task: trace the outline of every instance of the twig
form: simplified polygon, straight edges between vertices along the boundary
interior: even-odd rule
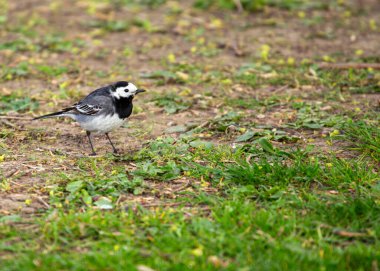
[[[203,128],[211,123],[208,121],[207,121],[194,128],[195,129]]]
[[[234,0],[234,2],[238,10],[238,12],[243,12],[244,10],[244,9],[240,0]]]
[[[368,234],[359,232],[351,232],[343,230],[334,230],[333,233],[340,236],[353,238],[358,237],[369,237]]]
[[[34,166],[23,163],[21,163],[22,165],[28,168],[35,170],[42,171],[46,170],[44,167],[40,166]]]
[[[0,116],[0,119],[8,119],[23,120],[32,120],[32,118],[25,117],[9,116]]]
[[[237,162],[232,160],[221,160],[222,163],[233,163],[237,164]]]
[[[19,171],[17,169],[12,169],[14,170],[10,170],[10,172],[9,172],[3,176],[6,178],[9,178],[10,177],[17,173]]]
[[[275,89],[271,92],[279,92],[288,88],[290,86],[286,85],[285,85],[283,86]]]
[[[380,70],[380,63],[322,63],[318,65],[319,68],[324,69],[340,69],[344,70],[349,69],[366,69],[370,68],[373,69]]]
[[[14,129],[17,129],[17,126],[14,124],[6,120],[7,119],[2,119],[1,122],[2,123],[5,125]]]
[[[37,196],[33,196],[33,198],[35,198],[38,202],[42,204],[47,208],[49,209],[50,207],[50,205],[41,198]]]
[[[236,36],[231,47],[234,52],[235,55],[239,57],[242,56],[246,55],[245,54],[241,48],[241,44],[240,40],[238,36]]]
[[[186,184],[176,189],[171,190],[175,193],[185,189],[186,188],[190,185],[190,181],[188,179],[186,183]]]
[[[122,197],[122,195],[120,195],[115,203],[116,206],[118,206]]]
[[[177,206],[183,204],[182,202],[176,202],[174,203],[168,203],[152,204],[141,204],[142,207],[168,207]]]
[[[247,164],[250,164],[250,161],[252,158],[253,157],[255,156],[253,154],[249,154],[246,159]]]
[[[9,182],[13,184],[14,185],[19,186],[17,187],[22,187],[24,186],[20,184],[11,180]]]
[[[83,197],[80,197],[80,201],[88,208],[89,207],[87,203],[83,200]]]

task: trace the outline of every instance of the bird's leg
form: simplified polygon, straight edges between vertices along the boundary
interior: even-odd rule
[[[94,156],[96,155],[96,153],[93,146],[91,138],[91,133],[90,131],[86,131],[87,136],[89,140],[90,145],[92,150],[92,153],[89,155]]]
[[[108,134],[109,133],[105,133],[105,134],[111,145],[113,149],[113,151],[116,155],[118,152],[111,140]]]

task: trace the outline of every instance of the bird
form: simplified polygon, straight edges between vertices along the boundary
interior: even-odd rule
[[[113,149],[113,153],[117,154],[118,152],[111,140],[108,133],[121,126],[128,117],[132,114],[133,104],[133,100],[136,94],[146,91],[143,89],[138,89],[133,83],[125,81],[119,81],[103,87],[101,87],[93,91],[84,98],[71,106],[56,112],[40,116],[33,119],[36,120],[54,117],[69,117],[78,122],[79,124],[86,132],[92,152],[90,155],[94,156],[96,153],[91,138],[91,133],[105,134]]]

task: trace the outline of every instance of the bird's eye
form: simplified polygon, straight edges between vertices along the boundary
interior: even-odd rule
[[[126,93],[130,91],[128,89],[124,89],[124,93],[125,91]]]

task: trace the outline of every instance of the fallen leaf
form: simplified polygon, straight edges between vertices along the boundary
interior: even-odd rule
[[[338,191],[334,190],[329,190],[328,193],[331,194],[335,195],[338,194]]]
[[[182,133],[187,131],[188,129],[186,126],[182,125],[176,125],[178,126],[173,126],[166,129],[165,132],[170,134],[171,133]]]
[[[364,233],[356,232],[351,232],[343,230],[334,230],[333,233],[340,236],[345,237],[367,237],[368,235]]]
[[[136,267],[138,271],[155,271],[155,270],[147,266],[143,265],[140,265],[136,266]]]
[[[113,205],[111,200],[105,197],[101,197],[93,204],[96,206],[100,209],[109,210],[109,209],[113,209]]]
[[[259,114],[255,117],[259,119],[264,119],[266,116],[263,114]]]
[[[238,136],[235,140],[235,142],[244,142],[248,141],[254,137],[255,133],[254,131],[250,130],[247,131],[247,132],[242,135]]]

